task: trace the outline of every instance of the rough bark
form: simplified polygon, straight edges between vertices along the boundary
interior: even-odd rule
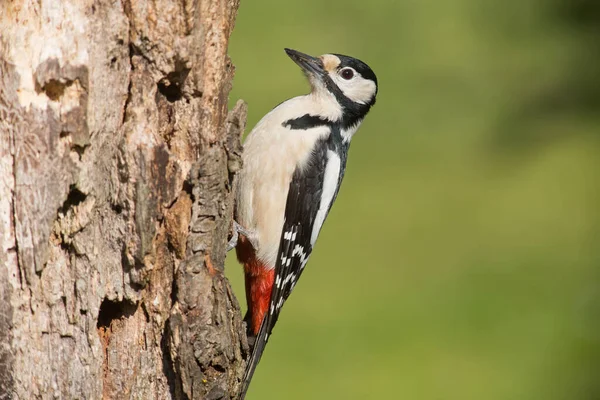
[[[228,116],[227,101],[234,70],[226,51],[239,0],[73,0],[51,1],[10,0],[0,2],[0,314],[0,399],[228,399],[236,394],[247,348],[238,304],[223,274],[226,241],[231,221],[232,181],[239,166],[239,140],[245,121],[245,106],[240,102]]]

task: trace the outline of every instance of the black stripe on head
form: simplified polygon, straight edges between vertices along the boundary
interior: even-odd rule
[[[340,63],[337,68],[339,70],[345,67],[351,67],[361,75],[365,79],[372,80],[376,86],[376,90],[371,100],[367,103],[363,104],[355,102],[345,96],[341,90],[328,75],[324,75],[324,82],[327,88],[334,96],[343,109],[343,115],[341,123],[343,129],[347,129],[359,123],[366,115],[375,103],[378,89],[376,75],[368,65],[357,59],[348,56],[337,54],[332,54],[340,59]]]
[[[325,76],[325,83],[329,91],[335,95],[336,99],[343,109],[343,114],[340,122],[342,129],[347,129],[355,125],[364,119],[364,118],[374,103],[374,99],[372,102],[365,104],[356,103],[345,96],[341,90],[333,81],[329,76]]]

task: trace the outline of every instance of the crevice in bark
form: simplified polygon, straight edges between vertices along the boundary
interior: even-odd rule
[[[19,283],[19,287],[24,290],[25,286],[25,279],[24,272],[20,258],[19,240],[17,235],[15,236],[14,243],[15,259],[18,270],[18,274],[17,275]],[[17,214],[15,200],[15,193],[13,190],[11,201],[11,216],[13,219],[13,223],[11,228],[16,230]],[[15,161],[16,157],[13,156],[13,172],[15,167]],[[15,182],[16,184],[16,172],[14,175]]]
[[[123,108],[122,113],[121,125],[124,125],[127,119],[127,110],[132,98],[132,83],[131,70],[133,70],[133,65],[130,56],[130,71],[128,79],[127,97],[124,104]]]
[[[176,279],[173,279],[172,282],[172,286],[170,296],[171,304],[175,304],[177,300],[177,296],[178,292],[177,288]],[[166,324],[167,326],[168,324],[168,320]],[[174,274],[176,273],[175,271]]]
[[[181,383],[175,372],[174,366],[169,347],[169,321],[167,318],[160,343],[162,354],[162,369],[167,379],[170,394],[173,399],[183,399],[188,400],[187,396],[181,391]]]
[[[132,99],[132,76],[134,68],[133,60],[134,52],[133,44],[131,42],[131,38],[129,38],[129,43],[128,50],[129,48],[128,57],[129,67],[128,80],[127,95],[122,111],[121,126],[123,126],[127,119],[127,110],[130,103]],[[123,6],[125,7],[125,15],[129,20],[129,14],[127,11],[127,7]],[[131,30],[131,26],[129,26],[130,31]]]
[[[17,144],[14,132],[10,134],[9,140],[12,150],[12,172],[13,186],[11,189],[10,202],[12,223],[10,229],[17,231],[17,223],[18,219],[16,201],[16,188],[18,180],[17,167],[17,159],[16,154]],[[14,235],[15,260],[18,273],[19,287],[24,290],[25,284],[25,273],[20,255],[20,250],[19,235]],[[4,67],[3,62],[0,66]]]

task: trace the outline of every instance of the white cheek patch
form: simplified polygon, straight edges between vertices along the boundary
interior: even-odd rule
[[[362,104],[369,102],[375,94],[376,90],[376,86],[373,81],[363,78],[357,73],[353,79],[349,80],[345,80],[335,73],[330,75],[331,77],[346,97],[355,102]]]

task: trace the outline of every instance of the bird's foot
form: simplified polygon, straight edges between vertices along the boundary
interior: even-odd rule
[[[232,236],[227,245],[227,252],[231,251],[232,249],[236,247],[239,240],[239,235],[237,227],[239,224],[235,221],[233,221],[233,223]]]
[[[240,234],[244,236],[250,243],[254,249],[256,249],[256,245],[252,232],[246,229],[240,225],[237,221],[233,220],[232,236],[227,246],[227,251],[229,251],[236,247],[238,243]]]

